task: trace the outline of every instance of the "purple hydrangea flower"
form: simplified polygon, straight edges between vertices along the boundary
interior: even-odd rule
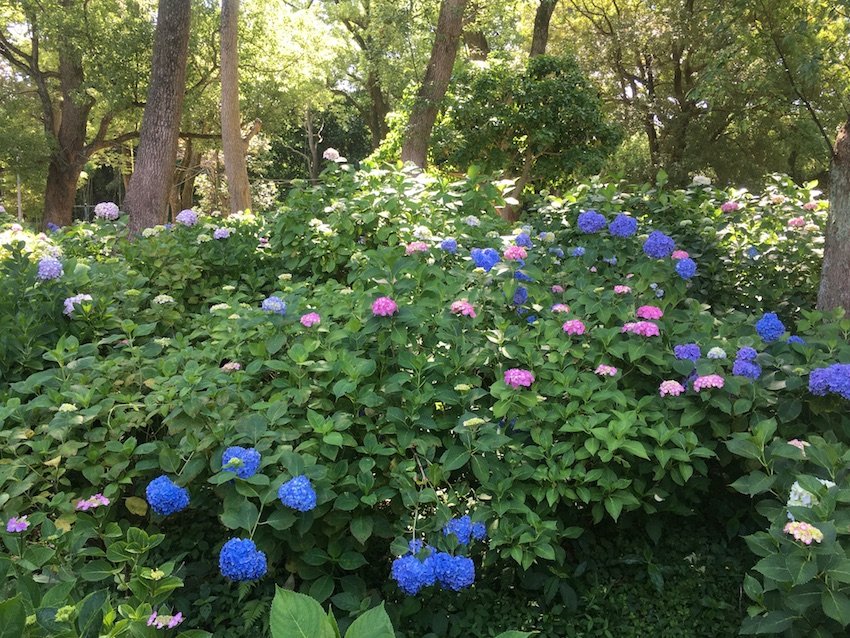
[[[197,224],[198,220],[198,215],[193,210],[189,209],[184,209],[175,217],[175,221],[187,227],[191,227]]]
[[[674,354],[677,359],[696,361],[701,358],[701,350],[698,344],[694,343],[687,344],[682,344],[674,347]]]
[[[685,280],[689,280],[695,276],[697,271],[697,266],[695,261],[689,258],[685,258],[680,260],[676,263],[675,270],[680,277]]]
[[[636,219],[628,215],[620,213],[610,223],[608,228],[611,235],[624,238],[632,236],[637,233],[638,224]]]
[[[648,256],[655,259],[660,259],[669,257],[675,249],[675,241],[670,237],[659,231],[653,231],[648,237],[643,246],[643,252]]]
[[[45,281],[57,279],[64,274],[64,270],[61,261],[55,257],[47,256],[41,259],[38,264],[38,269],[37,276],[39,280]]]
[[[603,215],[594,210],[588,210],[578,215],[577,226],[584,234],[592,234],[597,233],[606,227],[606,220]]]
[[[756,331],[762,340],[769,343],[779,339],[785,331],[785,326],[775,313],[765,313],[762,317],[756,324]]]

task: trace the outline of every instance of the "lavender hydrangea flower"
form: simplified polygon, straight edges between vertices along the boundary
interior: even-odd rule
[[[188,227],[191,227],[196,225],[198,221],[198,215],[193,210],[189,209],[183,209],[175,218],[176,222]]]
[[[701,358],[701,350],[698,344],[694,343],[687,344],[682,344],[674,347],[674,354],[677,359],[696,361]]]
[[[850,401],[850,364],[834,364],[827,367],[815,369],[810,373],[809,384],[809,389],[811,393],[817,396],[825,396],[831,393],[837,394]]]
[[[65,273],[61,261],[55,257],[47,256],[41,259],[38,264],[38,269],[37,276],[40,281],[47,281],[57,279]]]
[[[271,296],[262,301],[261,307],[263,311],[278,314],[282,316],[286,314],[286,304],[283,300],[276,296]]]
[[[445,251],[451,254],[456,254],[458,247],[457,241],[453,238],[445,238],[440,244],[440,248]]]
[[[92,296],[88,294],[80,294],[64,299],[64,307],[63,314],[70,317],[74,310],[76,305],[81,304],[85,301],[92,301]]]
[[[117,220],[121,214],[119,208],[114,202],[101,202],[95,206],[94,211],[95,218],[111,221]]]

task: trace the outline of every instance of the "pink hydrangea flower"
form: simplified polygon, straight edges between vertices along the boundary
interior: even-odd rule
[[[595,374],[602,376],[615,376],[619,370],[615,367],[611,366],[605,364],[601,364],[596,367]]]
[[[221,367],[221,370],[228,372],[233,372],[241,370],[241,364],[237,362],[231,362],[224,363]]]
[[[473,305],[466,299],[462,299],[454,302],[451,304],[450,311],[454,314],[475,318],[477,316]]]
[[[674,380],[666,380],[661,383],[659,387],[659,394],[661,397],[670,396],[680,396],[685,390],[684,386],[680,383]]]
[[[576,319],[566,321],[563,325],[563,331],[570,335],[583,335],[586,331],[586,327],[583,321]]]
[[[506,260],[517,261],[526,259],[527,255],[527,251],[522,246],[512,245],[504,250],[504,256]]]
[[[301,316],[300,323],[307,328],[317,325],[321,322],[321,318],[319,314],[314,312],[310,312]],[[374,311],[374,305],[373,308]]]
[[[98,493],[87,499],[82,499],[77,502],[75,509],[79,511],[87,511],[91,509],[95,509],[101,506],[107,506],[110,504],[110,500],[101,493]]]
[[[684,259],[689,257],[689,253],[687,251],[681,250],[675,250],[671,255],[672,259],[679,260]]]
[[[9,533],[18,533],[26,531],[30,524],[26,515],[19,517],[12,517],[7,521],[6,530]]]
[[[724,213],[728,213],[736,211],[741,207],[738,202],[730,200],[721,205],[721,211]]]
[[[699,376],[694,380],[693,387],[695,391],[700,391],[704,389],[715,388],[724,388],[724,380],[721,376],[714,374],[711,375]]]
[[[10,226],[10,230],[14,233],[22,232],[23,231],[23,227],[22,225],[17,223],[14,223]]]
[[[792,535],[794,539],[803,543],[809,545],[814,541],[818,543],[822,542],[823,538],[823,533],[817,528],[807,523],[800,521],[793,521],[787,523],[783,529],[784,532]]]
[[[805,227],[806,221],[804,217],[798,216],[788,220],[787,225],[790,228],[800,228]]]
[[[394,315],[398,311],[398,307],[395,301],[388,297],[380,297],[374,301],[372,305],[372,311],[374,316],[383,316],[385,317]]]
[[[615,285],[613,289],[615,294],[622,295],[631,293],[632,290],[630,286],[624,285]]]
[[[806,202],[803,206],[804,210],[811,211],[817,209],[818,205],[818,203],[814,201]]]
[[[621,328],[621,332],[635,334],[646,337],[660,336],[660,331],[657,324],[647,321],[639,321],[637,322],[631,322],[627,323]]]
[[[570,312],[570,307],[566,304],[559,303],[552,306],[552,311],[556,313],[566,313]]]
[[[564,292],[566,290],[562,287],[564,286],[558,285],[556,284],[551,287],[551,292],[554,294],[559,294]]]
[[[534,376],[530,371],[522,369],[509,369],[504,372],[504,380],[505,384],[514,388],[517,389],[521,387],[530,387],[535,380]]]
[[[406,255],[409,255],[420,252],[428,252],[428,246],[425,242],[419,241],[414,241],[407,244],[405,250]]]
[[[658,307],[649,305],[645,305],[638,308],[635,315],[640,319],[653,320],[661,319],[663,316],[663,311]]]
[[[589,271],[595,273],[597,272],[597,267],[593,266],[589,268]]]

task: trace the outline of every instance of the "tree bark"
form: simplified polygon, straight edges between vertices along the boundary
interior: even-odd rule
[[[190,25],[191,0],[160,0],[155,34],[150,85],[143,117],[136,163],[125,198],[124,207],[129,216],[130,233],[136,234],[144,229],[164,222],[175,167],[181,114],[184,101]]]
[[[376,151],[388,132],[388,128],[386,119],[389,112],[389,108],[383,92],[377,72],[370,70],[367,76],[367,87],[370,98],[370,107],[368,121],[371,137],[372,148]]]
[[[827,225],[823,264],[818,299],[818,309],[829,310],[840,307],[850,314],[850,118],[840,128],[834,147],[829,190],[830,211]]]
[[[489,44],[484,33],[479,30],[464,30],[463,35],[463,39],[469,53],[469,59],[477,61],[483,61],[488,58],[490,51]]]
[[[549,29],[551,18],[554,12],[558,0],[540,0],[535,15],[533,34],[530,52],[530,57],[545,55],[549,37]]]
[[[247,210],[251,208],[251,200],[246,158],[247,145],[242,136],[238,80],[238,30],[239,0],[222,0],[221,19],[221,109],[222,145],[231,213]]]
[[[413,163],[421,168],[425,168],[431,133],[438,113],[440,103],[446,93],[457,54],[463,23],[463,16],[468,0],[442,0],[435,38],[426,72],[406,129],[401,155],[402,161]]]

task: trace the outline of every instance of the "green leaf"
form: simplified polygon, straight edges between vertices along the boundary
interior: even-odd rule
[[[26,623],[26,614],[24,606],[19,595],[11,599],[3,601],[0,605],[0,638],[21,638],[24,634]]]
[[[780,633],[790,628],[794,617],[792,613],[787,611],[771,611],[765,614],[746,618],[743,622],[739,633],[743,635],[766,634],[771,634]]]
[[[395,632],[389,617],[384,608],[384,604],[382,604],[364,613],[353,622],[346,633],[344,638],[395,638]]]
[[[103,622],[103,607],[107,597],[107,590],[101,590],[88,595],[82,602],[77,620],[77,624],[80,634],[80,638],[98,638]]]
[[[352,519],[350,526],[352,534],[360,543],[365,543],[372,534],[374,522],[371,516],[359,516]]]
[[[334,580],[331,576],[323,575],[314,581],[310,586],[309,591],[309,595],[320,603],[325,601],[333,594],[334,586]]]
[[[850,559],[844,558],[838,565],[828,570],[827,575],[834,581],[844,583],[850,583]]]
[[[791,575],[794,585],[801,585],[806,583],[815,578],[818,572],[817,560],[806,560],[804,556],[795,554],[787,556],[786,564],[787,568]]]
[[[760,471],[756,470],[745,476],[740,478],[731,484],[732,488],[741,493],[752,496],[763,493],[768,491],[775,481],[775,477],[771,477]]]
[[[824,613],[829,617],[835,620],[845,627],[850,623],[850,599],[844,594],[840,592],[829,589],[822,592],[821,602]]]
[[[619,449],[625,450],[635,456],[648,460],[650,460],[645,448],[641,442],[633,440],[626,440],[619,445]]]
[[[87,563],[81,568],[80,573],[81,579],[91,582],[96,582],[113,576],[119,570],[113,564],[105,560],[99,559]]]
[[[270,625],[272,638],[336,638],[332,626],[320,604],[309,596],[277,587],[270,614]]]

